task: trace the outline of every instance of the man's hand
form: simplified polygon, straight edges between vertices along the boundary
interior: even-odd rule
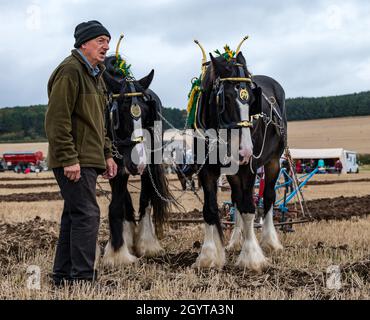
[[[76,182],[78,182],[81,176],[80,173],[81,173],[80,168],[80,167],[79,163],[75,164],[70,166],[64,167],[64,175],[70,180]]]
[[[109,158],[107,159],[106,160],[106,170],[102,175],[104,179],[110,179],[114,178],[117,174],[117,165],[113,159],[114,158]]]

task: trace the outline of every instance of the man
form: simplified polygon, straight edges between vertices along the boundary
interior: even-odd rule
[[[109,48],[110,35],[107,29],[97,21],[88,21],[77,25],[74,35],[76,41],[71,55],[58,66],[49,79],[48,88],[49,101],[45,121],[45,128],[49,143],[48,164],[53,171],[61,191],[64,202],[59,239],[56,252],[53,270],[53,280],[57,285],[62,284],[66,281],[93,281],[96,277],[94,266],[96,255],[96,244],[99,226],[100,212],[96,197],[96,187],[97,175],[102,174],[105,179],[112,179],[117,173],[117,167],[112,157],[111,150],[111,144],[106,134],[104,123],[104,110],[106,106],[105,85],[102,78],[102,74],[105,69],[103,63]]]
[[[335,170],[339,176],[341,174],[343,167],[342,163],[339,158],[335,163]]]

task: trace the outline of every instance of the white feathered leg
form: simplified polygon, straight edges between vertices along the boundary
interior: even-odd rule
[[[243,221],[240,212],[236,209],[235,223],[231,236],[229,243],[226,249],[230,251],[236,251],[241,250],[243,242]]]
[[[110,239],[105,248],[105,251],[103,259],[103,264],[109,266],[113,266],[113,267],[135,263],[139,259],[133,255],[133,242],[135,226],[134,223],[130,222],[124,221],[123,226],[123,235],[124,242],[120,249],[115,252],[111,244],[111,240]]]
[[[216,225],[210,225],[206,223],[205,226],[205,233],[204,242],[202,247],[201,252],[196,261],[193,265],[193,268],[217,268],[222,269],[225,263],[225,251],[223,246]]]
[[[164,252],[164,250],[161,246],[155,234],[155,231],[151,216],[151,206],[148,206],[145,211],[145,214],[139,223],[138,227],[138,231],[135,244],[136,252],[139,256],[153,257]]]
[[[241,252],[237,260],[236,265],[240,267],[248,269],[253,271],[260,272],[268,266],[268,262],[264,255],[262,250],[258,243],[254,230],[254,224],[255,214],[243,214],[242,217],[244,229],[244,241]]]
[[[280,242],[273,222],[273,207],[271,207],[271,208],[268,212],[263,222],[262,229],[261,247],[265,250],[270,251],[276,251],[283,250],[283,247]]]

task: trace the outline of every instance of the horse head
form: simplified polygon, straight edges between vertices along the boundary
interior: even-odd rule
[[[120,158],[127,173],[134,175],[143,174],[148,162],[148,155],[145,146],[149,139],[152,140],[154,121],[157,120],[157,97],[149,88],[154,76],[154,70],[140,80],[136,80],[130,76],[123,77],[116,67],[116,57],[112,56],[107,58],[105,62],[106,68],[104,75],[104,79],[107,85],[108,92],[113,99],[107,114],[107,130]]]
[[[217,128],[230,130],[235,129],[239,129],[239,156],[240,164],[247,164],[253,153],[252,132],[253,122],[251,116],[260,112],[259,99],[260,94],[253,82],[244,57],[239,51],[235,58],[226,59],[223,55],[214,58],[210,53],[211,62],[211,66],[208,77],[208,84],[206,83],[210,91],[210,108],[218,110],[216,112],[212,112],[208,115],[213,118],[213,123],[217,123]],[[231,141],[231,135],[228,135],[229,145],[235,142]]]

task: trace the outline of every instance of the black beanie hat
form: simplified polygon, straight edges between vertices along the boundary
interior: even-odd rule
[[[107,29],[99,22],[95,20],[91,20],[93,21],[83,22],[81,23],[76,26],[74,36],[76,40],[74,46],[75,48],[79,48],[82,44],[90,40],[102,35],[105,35],[111,38],[111,36]]]

